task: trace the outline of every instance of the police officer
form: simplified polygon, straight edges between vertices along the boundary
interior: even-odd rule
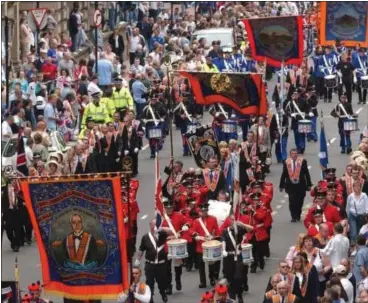
[[[92,101],[86,107],[84,111],[82,122],[82,124],[83,128],[86,124],[86,119],[87,117],[91,117],[95,123],[100,124],[104,124],[111,121],[106,107],[104,104],[100,103],[101,94],[101,90],[93,87],[91,91],[91,95]]]
[[[127,109],[131,110],[134,108],[133,99],[130,93],[128,88],[122,86],[122,82],[123,80],[119,75],[115,80],[115,87],[113,88],[112,97],[117,112],[119,112],[121,121],[122,121],[125,115]]]
[[[353,116],[357,116],[353,113],[352,104],[348,102],[347,96],[344,92],[340,97],[340,103],[332,110],[331,115],[332,116],[336,118],[338,118],[338,127],[340,138],[341,155],[346,153],[349,154],[352,152],[351,144],[350,131],[345,131],[344,128],[344,120],[349,117]]]
[[[146,283],[151,288],[152,299],[154,294],[154,288],[155,280],[158,285],[159,291],[161,295],[163,302],[167,302],[168,300],[166,292],[167,284],[167,254],[164,249],[165,243],[168,237],[171,233],[170,229],[163,227],[157,231],[156,220],[152,220],[150,223],[150,231],[142,237],[141,243],[135,262],[135,266],[139,266],[144,252],[146,261],[145,268]]]

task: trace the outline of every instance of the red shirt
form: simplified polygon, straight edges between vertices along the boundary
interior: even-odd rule
[[[219,230],[217,222],[217,219],[213,216],[208,215],[206,218],[202,218],[202,220],[208,231],[213,237],[215,237],[219,236]],[[194,221],[192,231],[193,229],[193,233],[197,234],[199,236],[206,237],[206,234],[201,225],[199,221],[200,217]],[[196,242],[196,252],[200,254],[204,253],[203,252],[202,243],[205,241],[199,240],[197,241]]]
[[[57,71],[57,66],[51,63],[49,64],[45,62],[42,66],[41,68],[41,72],[42,72],[44,76],[44,80],[52,80],[56,79]]]
[[[331,222],[333,224],[337,223],[341,221],[341,218],[339,212],[337,208],[329,204],[327,204],[324,209],[324,214],[327,222]],[[310,225],[314,225],[315,223],[313,213],[317,206],[314,206],[309,209],[307,214],[304,220],[304,224],[307,229],[308,229]]]

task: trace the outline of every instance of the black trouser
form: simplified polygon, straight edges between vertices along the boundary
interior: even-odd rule
[[[22,222],[20,216],[20,211],[16,209],[9,209],[6,215],[4,228],[6,232],[6,234],[11,244],[11,248],[13,249],[16,247],[20,248],[19,247],[23,242],[24,244],[24,239],[22,239],[22,229],[23,227]]]
[[[205,263],[203,260],[203,254],[197,254],[197,261],[199,269],[200,283],[204,285],[206,285],[206,280]],[[209,279],[211,280],[215,280],[219,278],[219,273],[220,269],[221,261],[216,261],[212,264],[209,264]]]
[[[132,160],[132,171],[133,175],[139,174],[138,173],[138,156],[139,152],[135,153],[133,152],[129,154],[131,156]]]
[[[324,95],[324,87],[325,89],[324,82],[324,78],[322,77],[316,77],[315,80],[315,86],[318,98],[319,97],[323,97]]]
[[[252,252],[254,260],[252,264],[251,265],[252,268],[256,268],[262,263],[264,263],[264,257],[266,253],[267,244],[267,240],[259,241],[258,242],[255,236],[253,236],[250,243],[252,244]]]
[[[365,104],[367,97],[367,89],[363,89],[361,85],[361,81],[360,80],[357,84],[357,90],[359,98],[359,102],[364,102]]]
[[[351,103],[352,101],[352,84],[349,80],[349,82],[343,82],[343,83],[339,85],[339,92],[338,90],[339,97],[339,99],[343,92],[343,86],[345,87],[345,91],[347,96],[348,102]]]
[[[153,299],[154,293],[154,289],[155,281],[157,284],[159,289],[159,293],[162,295],[166,295],[165,291],[167,287],[167,262],[160,264],[152,264],[146,261],[145,268],[146,284],[150,287],[151,291],[151,295]]]
[[[187,245],[188,257],[186,261],[186,266],[189,271],[189,269],[191,270],[193,266],[193,264],[195,264],[195,268],[198,268],[197,264],[196,253],[196,244],[193,240],[192,242],[188,242]]]
[[[167,289],[172,289],[172,261],[170,258],[167,263],[167,276],[168,278]],[[182,267],[182,263],[180,266],[174,266],[175,274],[175,278],[176,284],[181,284]]]
[[[25,206],[21,205],[18,209],[20,217],[21,227],[21,243],[23,243],[26,241],[31,241],[32,237],[32,233],[33,229],[28,212]],[[17,222],[15,223],[19,224],[19,218],[16,218]]]
[[[130,52],[129,55],[130,65],[133,65],[135,60],[135,53]]]
[[[229,294],[230,298],[235,300],[236,295],[241,296],[245,286],[248,282],[247,280],[248,266],[243,264],[241,257],[238,257],[237,261],[234,260],[234,255],[229,255],[223,259],[223,275],[227,280],[229,284]]]
[[[288,193],[289,199],[289,208],[291,216],[291,218],[296,220],[300,220],[301,217],[302,209],[304,202],[305,195],[305,191],[293,191]]]

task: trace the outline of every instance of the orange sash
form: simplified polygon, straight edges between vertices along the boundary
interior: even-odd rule
[[[289,294],[286,301],[283,302],[286,303],[294,303],[296,298],[296,296],[292,294]],[[281,302],[281,298],[280,295],[273,295],[272,298],[272,302],[275,303],[279,303]]]
[[[78,249],[78,251],[76,251],[74,238],[73,239],[73,234],[69,234],[67,240],[67,249],[69,256],[70,260],[77,263],[84,264],[86,255],[87,255],[88,250],[88,246],[91,238],[90,234],[86,232],[83,232]]]
[[[212,182],[210,179],[210,169],[207,169],[207,168],[203,170],[204,178],[206,186],[208,187],[210,191],[214,192],[216,189],[219,179],[220,173],[218,169],[214,169],[212,173]]]
[[[247,142],[243,142],[242,144],[241,142],[242,150],[243,148],[245,158],[246,158],[249,162],[251,157],[256,155],[257,151],[257,146],[254,142],[252,145],[251,150],[249,155],[248,149],[248,145]]]
[[[302,164],[303,159],[302,157],[298,157],[295,162],[295,170],[294,172],[293,165],[293,160],[290,158],[287,159],[286,162],[288,173],[290,179],[294,184],[299,182],[299,180]]]

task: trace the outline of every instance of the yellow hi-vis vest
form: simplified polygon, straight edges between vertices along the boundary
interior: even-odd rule
[[[132,96],[127,88],[122,87],[119,92],[115,89],[117,88],[113,88],[113,94],[111,99],[113,100],[115,107],[117,111],[122,108],[126,107],[130,109],[133,109],[134,103],[133,105],[133,100]]]
[[[109,116],[108,111],[106,107],[103,103],[100,103],[98,107],[92,102],[90,102],[86,107],[83,114],[82,123],[82,127],[84,127],[86,123],[86,119],[87,117],[91,117],[94,122],[98,124],[102,124],[110,122],[111,120]]]

